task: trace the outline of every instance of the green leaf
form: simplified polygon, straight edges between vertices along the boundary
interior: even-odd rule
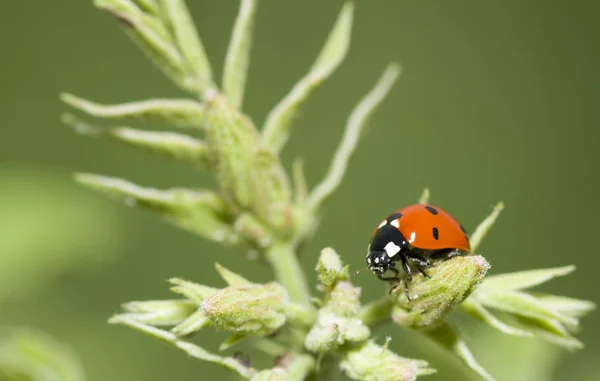
[[[155,16],[159,16],[161,14],[161,10],[156,0],[134,0],[140,9]]]
[[[205,50],[184,0],[160,0],[168,24],[171,29],[178,49],[185,61],[184,63],[185,69],[189,74],[186,79],[186,88],[195,89],[199,96],[205,92],[214,88],[215,86],[212,79],[212,70],[207,56]]]
[[[546,282],[556,277],[568,275],[575,270],[575,266],[563,266],[565,267],[532,270],[516,272],[491,276],[487,277],[482,283],[481,287],[482,289],[499,291],[504,290],[520,290],[530,288]]]
[[[253,284],[253,283],[244,278],[240,275],[237,274],[222,266],[218,263],[215,264],[216,269],[224,280],[226,281],[229,286],[240,286],[249,285]]]
[[[353,154],[357,147],[368,119],[388,94],[400,73],[400,67],[396,64],[391,64],[386,69],[375,86],[359,103],[352,112],[347,122],[344,135],[341,142],[336,151],[329,169],[325,177],[312,192],[309,198],[309,204],[313,210],[319,211],[325,203],[341,183]]]
[[[295,158],[292,164],[292,172],[293,186],[295,197],[295,204],[302,204],[306,201],[308,193],[308,188],[305,174],[304,169],[304,161],[300,158]]]
[[[474,253],[479,246],[481,242],[493,225],[498,217],[500,213],[504,208],[504,204],[500,201],[494,208],[489,216],[480,223],[471,236],[470,239],[471,252]]]
[[[485,323],[491,327],[503,333],[514,336],[527,337],[533,336],[533,334],[527,331],[513,327],[503,322],[497,318],[480,303],[472,298],[467,298],[461,305],[462,309],[471,316]]]
[[[86,379],[83,367],[79,360],[72,351],[63,344],[58,342],[43,332],[28,328],[5,329],[0,335],[0,378],[7,381],[11,380],[60,381],[82,381]]]
[[[233,357],[225,357],[211,353],[200,347],[191,343],[182,340],[176,335],[170,332],[159,329],[137,321],[129,317],[117,315],[108,321],[112,324],[122,324],[174,346],[185,352],[192,357],[215,364],[232,371],[245,379],[251,378],[256,372],[254,369],[246,367]]]
[[[578,318],[582,317],[588,314],[596,308],[595,303],[589,301],[560,296],[541,294],[533,294],[540,302],[550,309],[571,317]]]
[[[195,101],[183,99],[154,99],[142,101],[108,105],[101,104],[89,101],[71,94],[64,93],[60,96],[62,101],[79,110],[95,117],[109,119],[137,120],[146,122],[167,124],[171,126],[201,128],[204,116],[204,108],[202,104]]]
[[[107,10],[115,16],[125,31],[140,48],[153,62],[158,67],[174,82],[186,90],[197,92],[197,83],[190,83],[186,69],[186,63],[165,27],[160,20],[151,15],[145,14],[134,4],[130,1],[124,0],[95,0],[95,5],[100,8]]]
[[[569,331],[558,320],[538,318],[533,317],[517,316],[517,320],[527,328],[527,330],[532,332],[537,336],[553,344],[570,350],[574,350],[583,348],[583,343],[573,337]]]
[[[219,289],[207,286],[202,285],[177,278],[172,278],[168,281],[176,287],[171,287],[171,291],[182,295],[194,302],[198,305],[206,298],[214,294],[219,291]]]
[[[135,301],[126,303],[122,306],[129,316],[143,323],[158,326],[172,326],[180,323],[189,317],[197,309],[197,305],[192,301],[179,299],[179,300],[142,301]]]
[[[209,169],[211,162],[209,155],[209,147],[202,141],[186,135],[169,132],[161,132],[147,131],[126,127],[98,127],[76,118],[69,114],[65,114],[62,119],[64,123],[73,127],[75,131],[81,134],[93,137],[105,138],[153,153],[164,155],[178,161],[186,162],[203,169]]]
[[[244,93],[249,63],[250,51],[252,43],[252,33],[254,22],[254,16],[257,6],[258,0],[241,0],[239,12],[236,20],[225,61],[222,84],[224,93],[235,107],[240,108],[243,102]]]
[[[211,323],[201,310],[199,310],[187,317],[184,321],[180,323],[171,330],[171,332],[178,336],[186,336],[198,331],[203,328],[209,325]]]
[[[176,188],[164,191],[151,188],[144,188],[125,180],[89,174],[76,174],[75,180],[83,185],[112,197],[123,201],[127,206],[139,206],[156,212],[169,222],[213,241],[231,243],[237,243],[238,236],[232,230],[226,208],[219,195],[211,191],[194,191],[187,189]]]
[[[275,155],[279,154],[289,138],[292,122],[297,113],[300,106],[304,103],[315,88],[328,78],[344,59],[349,47],[353,20],[353,12],[354,6],[352,2],[346,2],[341,11],[336,23],[319,55],[308,74],[299,81],[290,92],[268,115],[263,131],[263,142]]]
[[[516,291],[507,291],[495,292],[479,290],[476,297],[482,304],[488,307],[497,309],[517,315],[527,317],[541,319],[548,319],[557,320],[565,324],[573,326],[577,326],[577,320],[559,313],[550,309],[534,297],[528,294]]]
[[[430,192],[429,188],[424,188],[422,195],[420,196],[419,203],[422,204],[428,204],[429,202],[430,196]]]
[[[484,379],[488,381],[493,381],[494,379],[477,361],[467,346],[465,342],[461,339],[457,330],[447,322],[431,330],[423,331],[426,335],[450,351],[465,363],[464,364]]]
[[[223,341],[219,347],[219,351],[224,351],[232,347],[247,337],[243,334],[232,334],[234,335],[230,335],[224,342]]]

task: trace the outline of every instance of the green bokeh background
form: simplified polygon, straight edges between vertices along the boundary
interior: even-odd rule
[[[301,258],[314,286],[314,264],[322,246],[333,246],[354,269],[363,265],[364,252],[372,227],[389,211],[416,201],[425,185],[432,190],[432,202],[450,211],[471,231],[500,199],[508,206],[480,249],[493,265],[492,273],[574,264],[578,266],[575,274],[544,286],[544,290],[598,302],[598,193],[600,68],[598,2],[510,1],[494,2],[464,1],[358,1],[353,42],[347,60],[304,107],[284,156],[287,166],[295,156],[304,156],[309,183],[313,186],[324,174],[350,109],[374,82],[388,61],[400,60],[404,71],[394,91],[371,121],[368,133],[354,158],[350,172],[330,204],[322,227]],[[183,95],[134,46],[109,16],[82,0],[42,1],[5,1],[0,12],[0,123],[0,325],[38,326],[72,347],[79,354],[90,380],[196,380],[230,376],[222,370],[191,359],[173,349],[123,327],[108,326],[106,320],[124,301],[170,297],[165,279],[176,276],[221,286],[212,264],[216,261],[257,281],[269,280],[269,271],[259,263],[248,263],[241,252],[209,243],[163,223],[153,215],[112,202],[73,184],[69,176],[76,170],[123,177],[147,186],[213,186],[210,176],[135,150],[78,136],[58,121],[66,107],[58,101],[58,92],[67,91],[105,103]],[[342,1],[264,1],[260,5],[244,110],[260,125],[271,108],[310,67],[338,13]],[[500,380],[597,380],[600,373],[600,326],[595,314],[583,320],[586,349],[572,355],[532,340],[502,337],[474,323],[467,339],[481,362]],[[188,1],[218,78],[238,1]],[[437,353],[397,328],[388,326],[376,332],[380,340],[390,334],[393,349],[405,356],[428,358],[441,373],[430,380],[463,380],[455,363],[443,361]],[[375,278],[364,275],[356,279],[366,301],[383,292]],[[200,340],[208,348],[215,349],[223,335],[202,333]]]

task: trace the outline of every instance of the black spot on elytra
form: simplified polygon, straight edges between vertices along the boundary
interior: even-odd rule
[[[460,228],[465,235],[467,234],[467,232],[465,228],[461,225],[460,224]]]
[[[437,228],[435,227],[433,227],[433,236],[437,241],[439,238],[439,232]]]
[[[402,217],[403,215],[400,213],[394,213],[388,217],[388,223],[390,223],[390,222],[398,219]]]
[[[438,212],[434,207],[430,206],[425,206],[425,210],[426,208],[431,214],[436,215],[438,214]]]

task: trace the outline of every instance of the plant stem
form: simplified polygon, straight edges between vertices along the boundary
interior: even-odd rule
[[[296,301],[312,308],[310,301],[310,295],[307,282],[302,268],[299,262],[295,252],[291,244],[282,242],[274,242],[272,246],[266,251],[266,258],[273,268],[275,273],[275,277],[287,290],[291,298]]]
[[[372,328],[376,327],[389,321],[390,320],[392,305],[392,298],[388,296],[385,296],[373,302],[369,303],[362,307],[359,313],[359,316],[363,323]]]
[[[291,381],[301,381],[306,379],[308,374],[313,373],[315,366],[315,360],[312,356],[305,354],[298,354],[292,361],[287,368],[286,376],[286,380]]]

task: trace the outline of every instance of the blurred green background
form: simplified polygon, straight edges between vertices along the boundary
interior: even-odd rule
[[[363,266],[364,251],[373,226],[389,211],[416,201],[425,185],[432,190],[432,203],[449,210],[471,231],[498,200],[508,206],[480,250],[493,263],[492,273],[575,264],[577,272],[543,287],[545,291],[598,301],[598,193],[600,68],[598,2],[510,1],[495,2],[463,1],[358,1],[353,42],[347,60],[304,107],[284,156],[287,166],[295,156],[303,156],[311,186],[323,176],[350,109],[370,87],[388,62],[399,59],[405,71],[393,92],[371,121],[369,131],[340,190],[332,200],[320,231],[301,257],[314,286],[314,264],[322,246],[333,246],[354,269]],[[69,346],[80,356],[89,380],[195,380],[229,376],[218,368],[191,359],[169,347],[123,327],[109,326],[105,320],[127,300],[170,298],[166,280],[174,275],[207,284],[222,285],[213,268],[215,260],[260,282],[270,278],[269,270],[258,263],[246,263],[243,253],[206,242],[160,221],[154,215],[115,203],[71,183],[72,171],[85,171],[125,178],[147,186],[213,186],[210,176],[134,150],[76,135],[58,121],[65,108],[58,100],[58,93],[65,90],[106,104],[154,97],[183,96],[133,45],[110,16],[95,9],[89,1],[5,1],[0,12],[0,116],[0,326],[30,326],[42,329]],[[260,125],[268,111],[310,67],[339,11],[342,1],[264,1],[260,3],[246,99],[244,110]],[[474,323],[468,341],[480,361],[500,380],[597,380],[600,373],[600,325],[594,315],[583,320],[585,349],[572,355],[533,340],[502,337]],[[238,1],[188,1],[218,78],[236,11]],[[376,332],[380,340],[391,334],[392,348],[404,356],[429,358],[440,373],[429,380],[462,380],[455,363],[443,361],[435,350],[418,345],[411,336],[390,325]],[[383,292],[377,279],[365,275],[356,279],[366,301]],[[201,334],[204,347],[215,349],[223,335]]]

